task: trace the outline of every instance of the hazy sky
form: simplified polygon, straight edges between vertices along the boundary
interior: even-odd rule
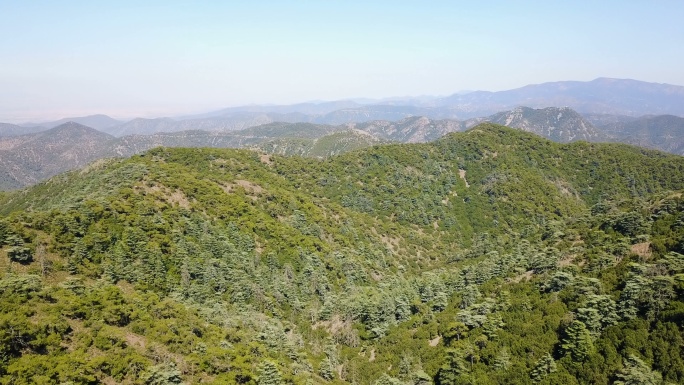
[[[0,0],[0,121],[12,122],[104,113],[117,117],[176,115],[252,103],[287,103],[360,97],[374,98],[410,95],[447,95],[462,90],[502,90],[534,83],[563,80],[591,80],[597,77],[615,77],[684,85],[684,2],[678,0],[588,1],[347,1],[109,1],[10,1]]]

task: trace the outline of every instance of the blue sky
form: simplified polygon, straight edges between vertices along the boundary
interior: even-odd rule
[[[375,98],[411,95],[447,95],[462,90],[503,90],[534,83],[564,80],[591,80],[598,77],[632,78],[646,81],[684,85],[684,3],[676,0],[575,2],[535,1],[251,1],[118,1],[114,2],[76,1],[0,1],[0,121],[27,121],[97,113],[119,117],[177,115],[251,103],[288,103],[361,97]]]

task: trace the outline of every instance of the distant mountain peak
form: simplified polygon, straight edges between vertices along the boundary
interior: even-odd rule
[[[443,109],[448,109],[462,118],[469,117],[485,116],[504,110],[511,110],[520,105],[536,108],[555,106],[567,106],[582,113],[624,115],[629,116],[641,116],[647,114],[667,114],[684,116],[684,86],[645,82],[636,80],[601,77],[588,82],[578,81],[562,81],[528,85],[515,89],[496,92],[479,91],[463,95],[454,95],[436,100],[435,105]]]
[[[117,126],[123,123],[123,122],[112,118],[103,114],[96,114],[80,117],[70,117],[57,120],[56,121],[40,123],[40,126],[50,129],[65,124],[63,123],[73,122],[93,128],[100,131],[105,131],[110,128]]]
[[[100,135],[104,137],[111,137],[111,135],[104,133],[93,128],[73,121],[69,121],[53,128],[42,133],[44,135],[48,135],[56,133],[69,133],[84,134],[86,133],[91,134]]]
[[[511,110],[495,114],[486,119],[486,120],[509,127],[521,129],[525,131],[532,132],[558,142],[567,142],[579,140],[594,141],[601,139],[601,135],[595,127],[578,113],[569,107],[549,107],[538,109],[523,106],[519,106]]]

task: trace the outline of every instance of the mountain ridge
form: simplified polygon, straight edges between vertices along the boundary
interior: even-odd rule
[[[535,133],[558,142],[566,142],[578,140],[622,142],[664,150],[684,155],[684,149],[677,139],[681,126],[674,124],[668,134],[648,133],[656,130],[661,119],[650,119],[657,124],[630,129],[619,122],[641,122],[640,118],[623,119],[612,125],[596,127],[570,108],[554,108],[536,109],[521,107],[487,117],[459,121],[446,119],[436,120],[425,117],[407,117],[397,121],[376,120],[364,123],[349,123],[341,125],[326,125],[304,122],[297,123],[275,122],[233,131],[209,131],[197,130],[158,132],[147,135],[128,135],[117,138],[106,136],[99,136],[94,132],[81,129],[73,122],[70,139],[77,143],[81,134],[90,143],[97,141],[102,146],[90,146],[90,153],[71,156],[70,161],[49,166],[27,160],[44,151],[46,160],[52,157],[67,157],[69,153],[76,154],[78,148],[51,144],[60,141],[58,131],[44,131],[40,141],[32,141],[37,137],[29,135],[0,138],[0,159],[5,169],[0,185],[1,189],[13,189],[22,187],[68,169],[82,167],[96,159],[108,157],[127,157],[158,146],[173,147],[193,147],[248,148],[281,154],[309,156],[324,158],[350,150],[387,142],[416,143],[433,141],[451,132],[463,131],[483,122],[490,121]],[[178,123],[170,119],[160,119],[162,125],[173,125]],[[366,133],[366,136],[359,136],[353,130]]]
[[[69,120],[77,121],[117,136],[168,131],[182,131],[194,128],[210,130],[233,130],[278,121],[332,124],[360,123],[376,120],[398,120],[412,116],[424,116],[434,119],[453,119],[464,120],[486,116],[523,106],[532,108],[569,107],[585,115],[612,115],[635,116],[669,114],[684,117],[684,86],[647,82],[629,79],[598,78],[591,81],[563,81],[534,84],[503,91],[476,91],[454,94],[444,97],[407,97],[370,100],[361,103],[351,100],[344,100],[284,105],[250,105],[226,108],[198,114],[173,117],[147,119],[137,118],[135,123],[117,121],[107,116],[98,115],[76,118],[67,118],[45,124],[55,126]],[[88,119],[93,120],[92,124],[88,124]]]

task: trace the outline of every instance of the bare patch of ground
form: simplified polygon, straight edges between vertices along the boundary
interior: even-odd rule
[[[470,187],[470,186],[466,179],[466,170],[460,169],[459,170],[459,176],[464,182],[466,187]]]
[[[645,258],[649,258],[652,256],[652,252],[650,248],[651,243],[649,242],[642,242],[644,243],[640,243],[632,245],[630,249],[631,252],[641,257]]]
[[[221,186],[224,191],[228,194],[234,193],[234,190],[239,187],[243,189],[247,195],[253,200],[257,200],[259,196],[265,192],[265,189],[257,184],[250,181],[244,180],[236,180],[232,183],[226,184]]]
[[[531,279],[534,274],[534,271],[532,270],[526,272],[511,279],[511,282],[518,283],[524,281],[522,280],[528,281]]]
[[[163,185],[157,184],[150,185],[146,184],[141,184],[143,185],[137,187],[138,190],[142,190],[145,194],[156,195],[163,199],[168,203],[172,205],[176,205],[183,208],[188,209],[190,208],[190,201],[186,195],[182,191],[177,189],[173,190]]]
[[[267,154],[261,154],[259,158],[261,162],[269,166],[273,166],[273,162],[271,156]]]

